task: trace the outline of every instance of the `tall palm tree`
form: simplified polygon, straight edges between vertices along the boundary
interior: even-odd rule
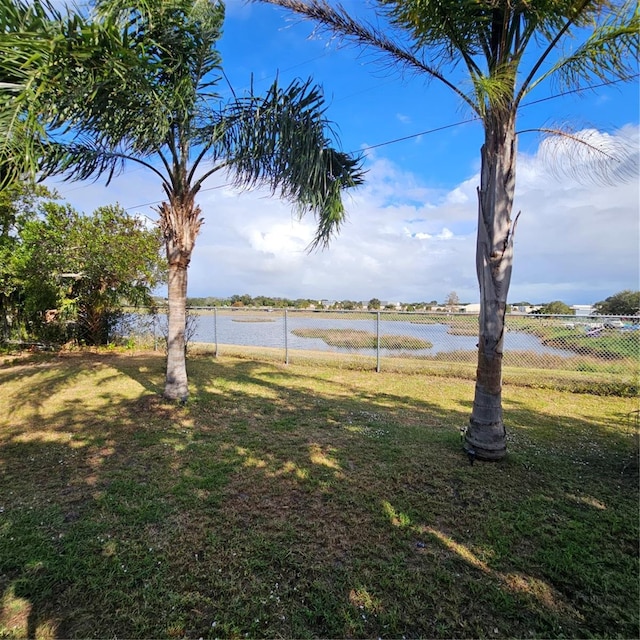
[[[66,39],[67,50],[60,49],[50,67],[57,75],[57,87],[42,97],[46,104],[56,104],[50,126],[49,154],[40,168],[47,173],[62,172],[72,180],[112,174],[129,161],[139,163],[160,178],[166,198],[158,208],[168,263],[169,331],[165,397],[184,400],[188,395],[185,349],[187,271],[203,218],[195,199],[207,177],[224,170],[237,187],[251,187],[261,183],[295,204],[300,215],[311,211],[319,222],[313,246],[325,244],[340,226],[345,216],[341,190],[362,183],[361,161],[332,148],[320,90],[308,82],[295,82],[283,89],[275,82],[262,97],[249,92],[224,103],[215,91],[223,76],[220,57],[215,47],[224,21],[224,4],[208,0],[102,0],[96,4],[95,22],[117,24],[120,39],[92,52],[85,63],[76,53],[87,46],[82,36],[69,33]],[[112,72],[121,68],[125,59],[126,76]]]
[[[478,362],[473,410],[465,437],[465,447],[470,455],[485,460],[499,460],[506,454],[506,438],[501,401],[503,343],[507,297],[512,272],[513,242],[518,217],[512,218],[516,170],[516,118],[523,98],[545,80],[552,77],[565,88],[580,88],[586,80],[597,78],[603,81],[625,79],[635,74],[640,20],[636,1],[596,0],[378,0],[378,16],[388,19],[388,29],[382,30],[365,21],[352,18],[340,5],[333,6],[323,0],[260,0],[290,10],[314,21],[319,27],[360,46],[372,48],[389,56],[396,64],[436,80],[448,87],[480,118],[484,128],[478,196],[478,223],[476,265],[480,294]],[[468,92],[455,75],[460,66],[468,77]],[[566,40],[576,44],[570,54],[559,48]]]

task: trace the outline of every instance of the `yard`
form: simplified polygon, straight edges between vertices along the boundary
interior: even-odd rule
[[[193,398],[183,407],[161,400],[165,358],[159,353],[102,351],[0,358],[0,638],[159,637],[181,638],[248,637],[444,637],[639,637],[637,397],[616,397],[510,383],[504,389],[505,420],[509,430],[509,454],[502,463],[469,463],[460,446],[460,430],[470,415],[474,381],[456,377],[367,372],[320,364],[312,367],[233,357],[195,356],[188,361]]]

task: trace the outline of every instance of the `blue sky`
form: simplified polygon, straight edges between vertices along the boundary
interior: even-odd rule
[[[224,33],[220,45],[224,69],[237,93],[248,87],[253,73],[255,89],[267,88],[277,73],[282,83],[310,77],[324,88],[328,118],[334,123],[342,149],[366,154],[367,183],[346,198],[349,221],[328,250],[307,255],[305,248],[313,235],[313,219],[295,220],[289,206],[259,191],[239,194],[226,186],[223,176],[213,177],[198,199],[206,219],[191,263],[189,296],[241,294],[367,300],[373,297],[396,301],[442,300],[453,290],[465,301],[478,301],[475,273],[476,192],[482,131],[479,123],[457,124],[473,116],[448,89],[414,75],[400,75],[372,53],[341,45],[325,36],[310,38],[314,26],[274,7],[231,0],[228,4]],[[561,299],[571,304],[595,302],[625,288],[639,289],[639,180],[613,186],[578,181],[556,169],[567,165],[574,152],[565,146],[555,150],[550,163],[539,134],[520,135],[515,209],[522,211],[515,243],[515,266],[509,300],[539,302]],[[638,151],[638,81],[548,100],[521,109],[518,130],[570,124],[574,130],[590,130],[594,140],[624,135]],[[117,202],[132,212],[157,217],[149,203],[162,199],[162,190],[154,177],[132,165],[106,189],[102,184],[64,183],[57,188],[75,208],[89,212],[98,205]],[[545,99],[559,91],[557,87],[542,86],[524,102]],[[365,2],[344,2],[345,7],[365,14]],[[406,141],[384,144],[411,135]],[[444,127],[442,131],[415,135]]]

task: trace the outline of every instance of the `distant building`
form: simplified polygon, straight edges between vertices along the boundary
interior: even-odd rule
[[[473,303],[465,305],[464,305],[460,307],[460,310],[468,314],[475,314],[475,315],[479,314],[480,310],[480,303]]]
[[[541,305],[512,305],[511,313],[518,314],[529,314],[540,310]]]
[[[591,305],[572,305],[571,308],[576,316],[589,316],[595,314],[595,308]]]

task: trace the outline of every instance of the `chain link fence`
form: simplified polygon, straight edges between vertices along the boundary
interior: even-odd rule
[[[190,308],[188,321],[190,350],[248,357],[266,357],[288,363],[301,363],[320,359],[337,361],[340,365],[380,370],[408,371],[423,368],[450,370],[452,365],[474,377],[477,358],[478,317],[471,314],[373,311],[323,311],[242,308]],[[587,379],[607,380],[612,377],[637,384],[640,359],[640,317],[512,315],[506,317],[504,368],[513,377],[530,375],[531,370],[592,375]],[[161,313],[155,320],[147,320],[145,332],[148,338],[152,331],[155,344],[167,321]]]

